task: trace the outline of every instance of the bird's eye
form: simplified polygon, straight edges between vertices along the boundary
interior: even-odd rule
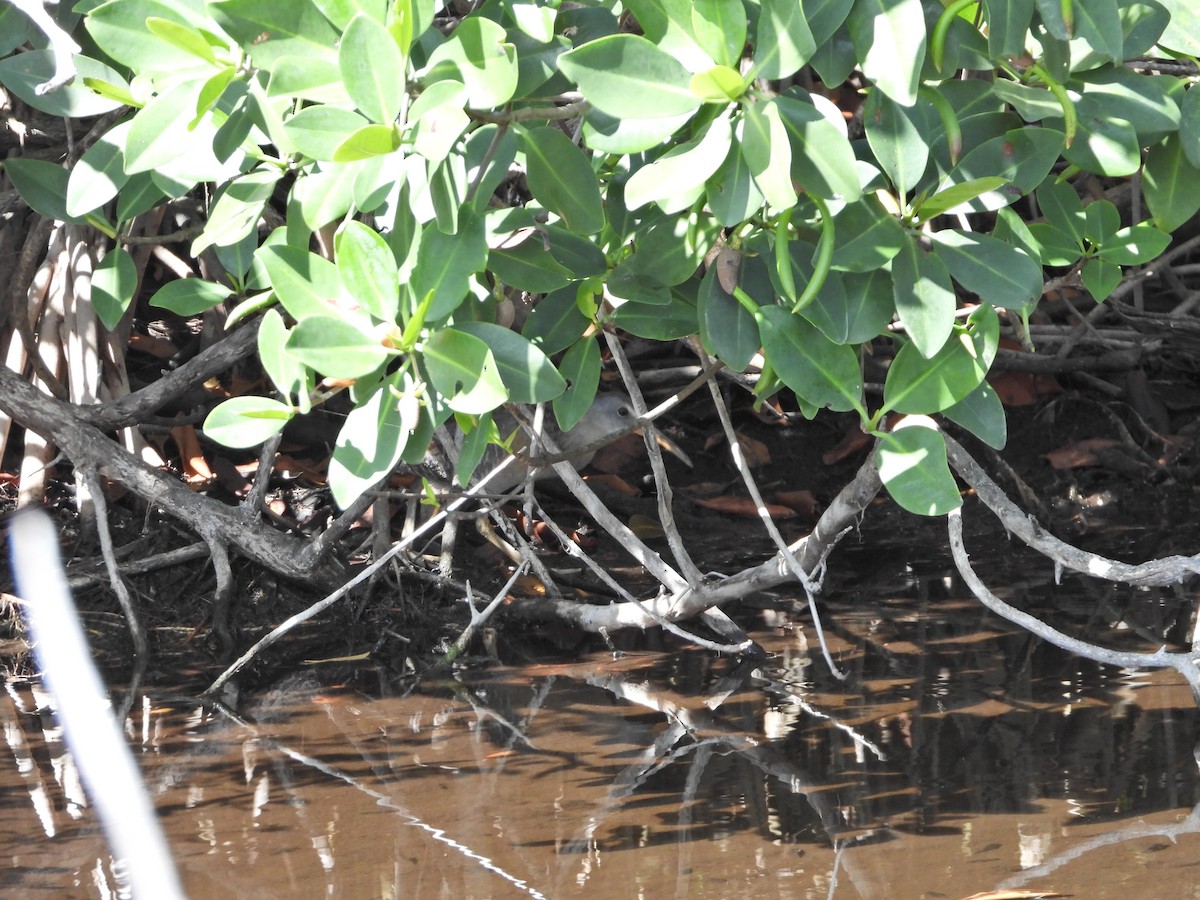
[[[632,415],[632,411],[629,407],[625,406],[621,406],[618,410],[618,415],[623,418],[627,418]]]

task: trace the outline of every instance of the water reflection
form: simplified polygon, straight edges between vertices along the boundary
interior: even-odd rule
[[[809,647],[809,627],[770,602],[756,637],[771,654],[766,662],[737,662],[694,651],[613,654],[472,672],[438,683],[415,683],[380,670],[360,670],[339,687],[315,667],[245,699],[238,710],[160,699],[138,709],[126,723],[192,897],[423,897],[596,896],[959,897],[994,888],[1046,889],[1088,897],[1192,896],[1200,819],[1196,806],[1196,710],[1189,690],[1173,673],[1126,673],[1070,657],[989,616],[941,572],[876,582],[870,599],[839,590],[826,610],[831,650],[850,678],[836,681]],[[2,712],[10,762],[1,769],[7,811],[0,828],[8,886],[21,895],[113,896],[113,882],[99,829],[87,814],[36,685],[12,680]],[[1026,604],[1049,600],[1060,624],[1108,641],[1159,640],[1187,616],[1170,594],[1098,592],[1073,581],[1057,590],[1014,575],[1005,599]]]

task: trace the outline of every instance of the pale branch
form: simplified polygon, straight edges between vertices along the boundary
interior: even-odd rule
[[[990,592],[971,566],[962,535],[961,508],[948,513],[948,528],[951,551],[958,571],[973,594],[989,610],[1053,645],[1087,659],[1104,664],[1129,669],[1152,668],[1173,668],[1190,684],[1195,696],[1200,700],[1200,669],[1190,653],[1169,652],[1164,647],[1152,653],[1113,650],[1066,635],[1032,615],[1009,605]]]
[[[1044,531],[1037,521],[1015,505],[956,441],[946,434],[945,439],[950,463],[954,469],[975,491],[980,500],[997,516],[1008,531],[1059,566],[1111,581],[1137,586],[1164,586],[1176,584],[1200,572],[1200,556],[1173,556],[1134,565],[1108,559],[1072,546]]]

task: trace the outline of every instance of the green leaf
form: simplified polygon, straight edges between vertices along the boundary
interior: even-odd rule
[[[854,153],[845,133],[837,127],[818,109],[809,96],[795,93],[775,99],[792,145],[792,176],[798,188],[824,198],[854,200],[861,195],[861,185]]]
[[[271,70],[266,95],[271,98],[281,97],[298,98],[324,104],[352,105],[336,59],[317,59],[301,56],[284,56],[276,61]]]
[[[1082,247],[1086,232],[1087,216],[1082,202],[1074,187],[1069,183],[1050,179],[1036,190],[1035,195],[1039,208],[1048,223],[1071,237]]]
[[[764,204],[764,198],[754,181],[753,174],[738,141],[734,139],[731,151],[706,184],[708,207],[716,221],[723,226],[733,228],[748,220]]]
[[[319,172],[312,173],[294,182],[288,213],[290,227],[305,226],[311,232],[345,215],[353,205],[353,186],[359,170],[357,162],[325,164]],[[365,126],[365,128],[378,128],[387,126]]]
[[[1164,47],[1195,57],[1200,55],[1200,12],[1190,0],[1158,0],[1168,10],[1170,17],[1159,43]]]
[[[1095,51],[1115,63],[1120,63],[1124,60],[1123,45],[1123,32],[1119,15],[1117,0],[1087,0],[1072,4],[1076,37],[1084,39]]]
[[[346,137],[346,139],[333,150],[333,162],[344,163],[388,155],[399,149],[401,141],[399,131],[395,125],[370,124],[364,126]]]
[[[1122,279],[1122,271],[1120,266],[1100,258],[1092,258],[1085,261],[1080,272],[1082,282],[1097,303],[1102,302],[1116,289]]]
[[[465,322],[456,326],[457,330],[475,336],[484,342],[492,352],[503,383],[513,403],[537,403],[554,399],[566,389],[566,383],[545,353],[517,332],[499,325],[485,322]]]
[[[582,132],[586,145],[593,150],[604,153],[627,154],[640,153],[657,147],[669,139],[688,122],[692,113],[660,118],[630,118],[612,117],[593,108],[586,111]]]
[[[326,105],[318,105],[305,108],[284,122],[283,129],[298,151],[308,157],[317,160],[332,160],[335,149],[344,142],[348,136],[367,124],[362,116],[350,110]]]
[[[1152,77],[1125,69],[1106,66],[1080,75],[1070,83],[1070,87],[1081,91],[1083,96],[1076,101],[1077,114],[1094,114],[1123,119],[1132,125],[1142,146],[1155,143],[1179,128],[1181,123],[1181,111],[1170,89],[1175,80],[1165,77]]]
[[[214,307],[222,302],[232,294],[231,290],[223,285],[197,278],[186,278],[169,282],[157,291],[150,299],[150,305],[170,310],[180,316],[190,316],[198,314]]]
[[[555,354],[573,345],[583,335],[591,321],[580,311],[576,299],[576,288],[570,287],[550,293],[537,302],[527,318],[522,330],[522,335],[546,354]],[[561,369],[568,381],[573,380],[564,363]]]
[[[609,318],[610,322],[628,333],[653,340],[669,341],[695,334],[699,329],[697,310],[694,299],[684,297],[680,290],[674,290],[667,306],[628,302],[620,306]]]
[[[1085,218],[1085,226],[1084,233],[1086,239],[1096,245],[1101,245],[1111,238],[1121,227],[1120,214],[1115,205],[1109,199],[1093,200],[1084,210]]]
[[[295,413],[291,406],[269,398],[250,396],[242,396],[226,400],[214,408],[205,419],[202,429],[206,437],[227,447],[236,448],[249,448],[262,443],[281,431]]]
[[[394,321],[397,313],[399,296],[398,270],[393,253],[381,235],[361,222],[352,220],[344,223],[335,236],[336,267],[341,281],[348,293],[364,307],[373,317],[386,323]]]
[[[635,210],[652,201],[656,201],[668,213],[679,212],[693,205],[702,191],[706,180],[718,169],[729,153],[733,133],[728,119],[722,116],[709,123],[694,140],[673,148],[652,162],[634,172],[625,185],[625,201],[628,209]]]
[[[759,309],[758,323],[766,358],[784,384],[809,403],[819,408],[827,406],[836,411],[849,411],[861,406],[862,378],[857,352],[850,346],[833,342],[805,319],[778,305],[768,304]]]
[[[788,135],[777,106],[771,100],[763,103],[747,103],[743,105],[743,113],[738,135],[742,153],[759,190],[773,209],[782,210],[795,206],[797,195],[791,179],[791,147],[788,141]]]
[[[885,94],[902,106],[909,107],[915,103],[926,52],[926,30],[924,14],[920,0],[857,0],[848,21],[851,36],[864,74]]]
[[[282,3],[277,0],[211,0],[207,4],[209,11],[225,31],[238,41],[257,67],[269,70],[280,59],[289,56],[336,62],[339,34],[314,4],[299,2]]]
[[[553,40],[557,9],[550,7],[543,7],[531,2],[519,2],[519,0],[505,0],[505,7],[519,29],[537,42],[545,44]]]
[[[333,263],[306,250],[283,245],[266,244],[255,254],[266,269],[273,289],[280,302],[291,316],[298,321],[311,317],[327,318],[333,315],[338,308],[344,291],[337,269]]]
[[[1100,258],[1119,265],[1140,265],[1155,259],[1165,251],[1171,240],[1171,234],[1161,230],[1150,222],[1142,222],[1121,229],[1104,242],[1099,251]]]
[[[1036,244],[1037,253],[1043,266],[1064,267],[1073,265],[1084,251],[1070,235],[1047,223],[1035,223],[1027,227]]]
[[[549,293],[564,287],[573,280],[573,274],[555,260],[553,256],[544,248],[540,239],[535,236],[513,247],[505,249],[493,249],[488,256],[488,268],[505,284],[534,293]]]
[[[966,154],[946,177],[939,187],[939,191],[954,185],[963,184],[980,178],[997,177],[1004,179],[1008,184],[980,195],[966,204],[966,209],[975,212],[996,210],[1007,206],[1042,183],[1062,151],[1064,139],[1062,132],[1046,128],[1028,127],[1009,131],[1001,137],[989,139]]]
[[[744,79],[736,70],[726,66],[716,66],[691,76],[691,88],[694,94],[705,102],[722,104],[738,100],[745,91],[746,83]]]
[[[436,332],[424,345],[423,358],[431,382],[440,395],[447,399],[447,405],[456,412],[478,415],[488,412],[507,401],[508,397],[491,350],[481,339],[452,328],[445,328]]]
[[[96,143],[91,145],[72,170],[67,182],[66,211],[73,216],[83,216],[107,203],[124,187],[128,177],[125,173],[125,137],[130,127],[127,121],[108,129]]]
[[[869,194],[857,202],[848,204],[834,218],[836,239],[833,265],[834,269],[852,272],[871,272],[887,264],[907,243],[905,230],[894,216],[889,213],[875,196]]]
[[[406,84],[406,60],[388,30],[372,17],[359,13],[352,18],[341,38],[338,51],[338,63],[348,94],[358,109],[372,122],[389,125],[397,119],[404,97]]]
[[[309,370],[286,350],[288,331],[282,316],[277,308],[270,308],[263,315],[257,337],[259,358],[264,370],[279,392],[289,401],[296,395],[300,398],[303,406],[310,402],[305,388]]]
[[[978,198],[1010,187],[1010,183],[1002,177],[990,176],[951,185],[935,193],[921,203],[914,212],[919,221],[927,221],[940,215],[969,212],[969,204]]]
[[[757,77],[773,80],[792,75],[804,66],[816,50],[816,43],[808,25],[802,3],[797,0],[761,0],[755,44],[754,64]]]
[[[174,86],[153,98],[133,119],[128,134],[125,148],[125,167],[128,174],[159,169],[181,157],[181,147],[193,147],[199,142],[207,140],[210,154],[215,130],[209,121],[204,121],[195,129],[191,128],[196,102],[196,85],[185,82]]]
[[[1077,129],[1074,142],[1062,154],[1067,160],[1085,170],[1110,177],[1122,177],[1134,174],[1141,165],[1140,144],[1137,133],[1132,124],[1123,119],[1109,116],[1102,108],[1102,101],[1085,97],[1076,106],[1078,117]]]
[[[82,221],[80,217],[71,216],[66,210],[66,199],[69,187],[69,173],[61,166],[41,160],[13,157],[4,161],[4,170],[23,200],[36,212],[50,219],[76,223]]]
[[[907,416],[890,433],[881,435],[877,458],[880,479],[894,500],[904,509],[917,515],[942,516],[960,507],[961,501],[956,482],[949,469],[944,439],[932,421],[924,416]]]
[[[514,96],[519,76],[515,47],[507,41],[506,32],[499,24],[481,16],[472,16],[462,20],[446,42],[433,51],[421,79],[426,85],[448,78],[463,82],[467,89],[467,105],[476,109],[489,109],[505,104]]]
[[[1003,449],[1007,442],[1007,425],[1004,407],[996,391],[988,382],[984,381],[977,388],[956,404],[942,411],[943,415],[969,431],[988,445],[998,450]]]
[[[980,233],[954,230],[943,230],[932,235],[935,254],[946,266],[953,278],[965,289],[979,296],[982,302],[1010,309],[1020,309],[1041,296],[1043,289],[1043,273],[1040,264],[1031,258],[1022,250],[992,236]]]
[[[150,33],[187,53],[213,65],[219,65],[212,47],[200,32],[194,28],[171,20],[151,15],[145,19],[145,27]]]
[[[553,410],[560,429],[567,431],[580,422],[590,409],[594,401],[601,373],[601,355],[597,340],[586,338],[575,342],[564,356],[559,366],[567,385],[566,390],[553,401]]]
[[[398,373],[386,380],[348,414],[336,440],[328,472],[328,480],[335,502],[344,509],[389,473],[400,461],[410,437],[416,429],[420,419],[420,402],[413,385]]]
[[[1200,183],[1200,168],[1187,151],[1187,138],[1181,133],[1170,136],[1147,151],[1143,172],[1143,191],[1148,208],[1157,225],[1165,231],[1175,231],[1192,218],[1200,207],[1200,190],[1195,189]],[[1194,93],[1200,98],[1200,91],[1189,91],[1188,98]]]
[[[706,350],[719,358],[735,371],[744,371],[761,346],[761,340],[755,317],[722,287],[716,275],[717,265],[712,265],[701,281],[698,297],[697,311],[699,318],[701,338]]]
[[[962,400],[982,383],[995,357],[999,339],[998,317],[991,306],[983,305],[968,319],[968,329],[956,328],[936,354],[929,358],[922,357],[914,343],[907,344],[900,349],[888,370],[884,390],[884,410],[920,414],[940,412]]]
[[[255,232],[264,207],[274,192],[275,186],[283,173],[278,168],[267,166],[227,183],[220,191],[212,207],[203,232],[192,244],[191,254],[197,256],[210,246],[231,247]]]
[[[902,198],[920,181],[929,161],[929,149],[922,120],[918,118],[921,109],[916,106],[906,108],[898,104],[881,91],[870,91],[864,106],[863,119],[867,140],[876,159],[897,189],[898,196]]]
[[[692,29],[698,44],[714,61],[723,66],[734,66],[738,63],[745,43],[747,32],[746,15],[742,0],[693,0],[691,14]]]
[[[93,272],[91,283],[91,303],[98,317],[107,329],[111,331],[117,328],[137,291],[138,283],[137,267],[129,253],[120,247],[109,251]]]
[[[486,267],[488,260],[488,248],[482,219],[464,211],[460,215],[458,234],[445,234],[434,222],[426,226],[422,233],[417,263],[409,282],[410,295],[419,303],[432,292],[433,299],[428,312],[429,322],[436,322],[450,315],[461,303],[467,295],[470,277]]]
[[[71,57],[77,71],[75,81],[47,93],[37,94],[37,87],[54,77],[56,64],[52,51],[45,49],[24,51],[0,60],[0,83],[29,106],[49,115],[65,117],[86,117],[100,115],[120,108],[125,103],[121,97],[101,95],[85,85],[87,81],[106,82],[127,94],[127,83],[116,70],[94,59],[77,54]]]
[[[530,192],[541,204],[561,218],[570,230],[580,234],[594,234],[602,229],[605,221],[602,198],[596,175],[587,157],[557,128],[547,126],[527,130],[522,133],[522,148],[526,154],[527,172],[526,176]]]
[[[1034,7],[1034,0],[984,0],[985,13],[984,17],[988,27],[988,50],[993,59],[1002,59],[1022,56],[1025,51],[1025,39],[1032,23]]]
[[[646,38],[660,49],[675,58],[690,71],[698,71],[711,65],[713,61],[698,43],[693,30],[691,0],[626,0],[624,5],[636,18]]]
[[[834,270],[828,274],[825,285],[814,300],[803,311],[803,315],[833,341],[842,344],[860,344],[884,333],[895,312],[890,272],[884,267],[868,273],[841,273]]]
[[[587,278],[604,274],[608,269],[607,260],[602,250],[588,238],[567,230],[557,225],[545,226],[545,232],[549,240],[549,249],[551,256],[577,278]]]
[[[914,238],[908,237],[897,255],[892,259],[893,295],[897,313],[916,349],[928,360],[942,348],[952,330],[957,302],[949,274],[944,264],[936,257],[922,249]]]
[[[414,151],[432,162],[440,162],[448,156],[471,121],[463,108],[466,98],[466,87],[456,81],[448,80],[430,85],[414,102],[408,113]]]
[[[643,37],[627,34],[616,34],[587,43],[562,55],[558,60],[562,71],[577,84],[587,100],[600,111],[618,119],[627,118],[653,119],[690,114],[700,106],[700,99],[691,92],[691,74],[677,60]]]
[[[391,357],[377,337],[367,333],[344,319],[330,316],[309,316],[300,320],[291,331],[286,346],[287,351],[309,367],[328,377],[338,379],[356,379],[371,374]]]
[[[1185,154],[1192,165],[1200,168],[1200,91],[1188,90],[1184,95],[1180,105],[1181,111],[1181,118],[1179,136]]]
[[[147,24],[151,18],[189,29],[207,22],[202,3],[165,0],[110,0],[91,9],[87,16],[87,31],[98,47],[111,58],[138,72],[177,72],[182,68],[178,45],[155,33]],[[191,65],[200,65],[194,60],[184,60]]]

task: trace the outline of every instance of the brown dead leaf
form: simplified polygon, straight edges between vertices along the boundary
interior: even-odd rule
[[[185,479],[190,487],[200,487],[209,483],[215,478],[215,474],[208,464],[201,447],[193,425],[171,427],[170,434],[178,449]]]
[[[1061,470],[1100,465],[1102,461],[1096,453],[1101,450],[1109,449],[1119,445],[1119,440],[1108,438],[1094,438],[1081,441],[1059,448],[1044,455],[1054,469]]]
[[[584,477],[589,484],[599,484],[625,496],[635,497],[640,496],[640,490],[617,474],[595,474]]]
[[[178,348],[168,339],[135,332],[130,335],[129,345],[131,349],[146,353],[159,359],[169,359],[176,355]]]
[[[1069,895],[1051,891],[1021,890],[998,890],[994,891],[987,891],[971,895],[962,900],[1041,900],[1045,898],[1065,897]]]
[[[815,522],[820,516],[822,509],[811,490],[797,490],[775,492],[772,499],[776,502],[788,507],[795,511],[799,516],[808,521]]]
[[[665,537],[665,532],[661,524],[653,518],[640,514],[635,514],[628,520],[628,527],[640,540],[651,540]]]
[[[769,450],[764,443],[739,432],[735,432],[743,457],[751,468],[759,467],[771,463],[771,456]],[[706,440],[704,446],[705,452],[725,443],[725,437],[723,432],[718,432],[709,436]]]
[[[822,462],[826,465],[831,465],[857,455],[871,445],[873,439],[856,424],[850,426],[850,427],[836,446],[822,455]]]
[[[751,498],[724,495],[707,499],[694,499],[693,502],[700,507],[735,516],[750,518],[755,518],[759,516],[758,508]],[[777,519],[787,519],[796,517],[797,513],[790,508],[779,504],[766,504],[766,510],[771,517]]]

